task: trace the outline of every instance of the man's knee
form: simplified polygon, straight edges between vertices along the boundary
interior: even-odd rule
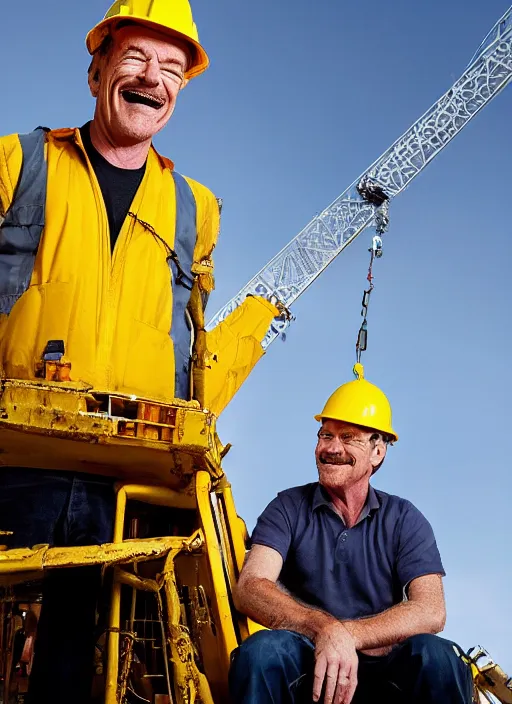
[[[244,641],[233,653],[233,665],[254,670],[256,668],[263,670],[281,665],[284,660],[295,657],[298,649],[300,636],[289,631],[281,630],[262,630],[254,634]]]
[[[408,639],[407,643],[410,649],[410,654],[412,658],[420,658],[422,671],[426,674],[430,672],[437,678],[444,676],[449,678],[454,671],[462,672],[469,669],[460,656],[463,652],[460,647],[451,641],[432,634],[419,634]]]
[[[462,652],[458,646],[453,642],[432,634],[419,634],[409,638],[407,641],[411,650],[411,655],[420,655],[426,659],[435,661],[441,659],[451,658],[452,656],[458,658],[457,651]]]

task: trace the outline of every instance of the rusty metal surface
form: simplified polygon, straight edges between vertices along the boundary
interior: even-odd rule
[[[492,703],[497,701],[503,704],[512,704],[512,678],[508,676],[498,664],[497,665],[486,650],[480,646],[470,649],[467,656],[473,671],[475,684],[481,701],[487,701]]]
[[[135,477],[138,481],[184,489],[198,469],[207,470],[214,478],[221,476],[220,460],[223,447],[216,434],[215,417],[201,409],[196,401],[176,401],[169,405],[145,399],[93,391],[78,384],[41,381],[3,380],[0,384],[0,465],[69,470],[112,476],[125,480]]]
[[[197,549],[201,547],[203,540],[201,532],[197,531],[191,538],[169,537],[129,540],[125,540],[121,543],[110,543],[97,546],[69,547],[50,547],[46,545],[36,546],[32,549],[28,548],[16,549],[0,552],[0,583],[4,574],[21,573],[31,572],[35,574],[46,569],[53,569],[74,566],[83,566],[96,564],[109,565],[140,562],[154,559],[165,556],[170,550],[186,550]]]

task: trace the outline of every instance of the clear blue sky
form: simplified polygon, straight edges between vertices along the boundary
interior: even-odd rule
[[[482,643],[512,675],[512,656],[509,646],[512,611],[510,541],[511,479],[510,436],[512,385],[510,374],[510,187],[512,91],[511,87],[485,109],[392,206],[392,218],[383,256],[376,268],[376,285],[370,313],[369,350],[365,359],[367,377],[387,392],[393,404],[395,428],[401,436],[374,480],[375,487],[410,498],[426,515],[434,527],[447,573],[445,583],[449,615],[445,633],[466,648]],[[332,0],[262,0],[250,3],[233,0],[195,0],[194,9],[203,42],[211,54],[212,68],[184,91],[170,125],[157,139],[158,148],[173,159],[180,171],[207,184],[224,199],[223,228],[216,254],[217,289],[210,302],[211,315],[317,213],[325,207],[455,81],[487,32],[508,7],[507,0],[432,0],[428,3],[370,0],[362,4]],[[295,306],[296,320],[285,343],[276,341],[219,422],[223,440],[234,444],[225,462],[240,513],[252,528],[259,513],[280,489],[315,480],[313,452],[317,427],[312,417],[335,387],[350,379],[370,237],[367,233],[347,249]],[[2,88],[0,134],[27,130],[41,124],[53,127],[80,125],[92,116],[93,104],[86,87],[87,54],[82,43],[86,32],[106,11],[105,1],[27,0],[2,6]]]

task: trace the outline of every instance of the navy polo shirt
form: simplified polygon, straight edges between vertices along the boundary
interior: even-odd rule
[[[324,610],[339,619],[355,619],[377,614],[403,601],[408,584],[417,577],[429,574],[445,574],[431,525],[419,510],[408,500],[370,488],[366,503],[356,524],[351,528],[346,528],[342,519],[333,507],[328,494],[318,482],[283,491],[270,503],[259,518],[251,538],[252,544],[265,545],[279,552],[283,559],[283,566],[279,581],[293,596],[310,605]]]

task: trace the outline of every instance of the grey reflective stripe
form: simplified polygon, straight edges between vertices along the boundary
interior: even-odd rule
[[[191,271],[195,246],[197,237],[196,212],[196,201],[188,182],[179,174],[173,171],[173,176],[176,188],[176,228],[174,248],[184,276],[180,277],[175,263],[169,260],[171,272],[173,301],[172,322],[170,333],[174,345],[175,365],[175,397],[188,400],[190,397],[191,331],[185,315],[186,308],[189,302],[193,283],[193,275]]]
[[[35,260],[45,221],[46,186],[47,182],[47,166],[44,156],[45,128],[38,128],[32,132],[19,136],[23,154],[22,168],[12,203],[0,227],[0,313],[9,314],[15,303],[28,288],[35,264]]]

